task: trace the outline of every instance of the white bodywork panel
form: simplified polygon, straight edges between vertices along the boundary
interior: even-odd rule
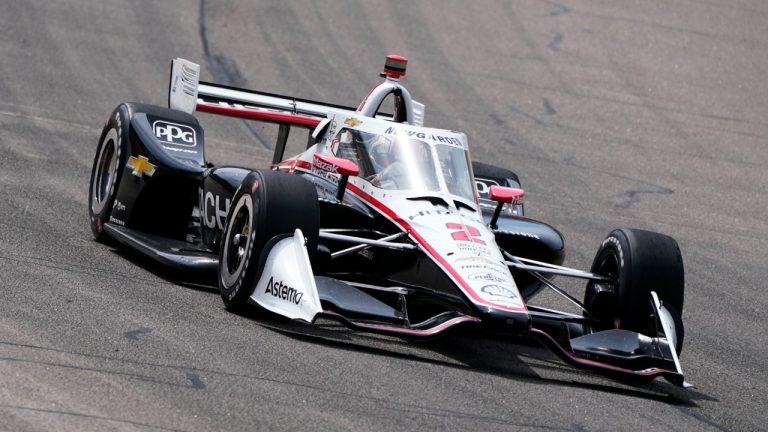
[[[185,112],[191,114],[195,111],[197,104],[198,88],[200,72],[200,67],[198,64],[179,58],[172,60],[170,85],[169,90],[169,108]]]
[[[278,241],[270,251],[266,261],[264,270],[250,298],[254,302],[263,308],[291,319],[299,319],[311,323],[317,313],[322,311],[312,269],[305,246],[304,235],[298,228],[293,236]]]

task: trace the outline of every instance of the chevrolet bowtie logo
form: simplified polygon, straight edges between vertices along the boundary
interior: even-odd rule
[[[154,173],[156,169],[156,166],[150,163],[147,157],[143,156],[135,157],[131,156],[127,162],[127,166],[133,170],[132,173],[134,175],[141,178],[145,174],[151,177]]]
[[[344,122],[345,124],[349,126],[354,127],[362,123],[363,122],[353,117],[348,117]]]

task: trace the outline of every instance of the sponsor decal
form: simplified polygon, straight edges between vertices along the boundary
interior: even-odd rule
[[[324,161],[323,160],[316,157],[315,156],[313,167],[318,169],[319,170],[327,172],[336,173],[336,168],[334,165]]]
[[[448,144],[456,146],[463,147],[463,144],[461,140],[455,137],[444,136],[429,134],[423,132],[401,129],[390,127],[383,132],[386,134],[401,134],[406,136],[423,140],[429,140],[445,144]]]
[[[294,288],[289,286],[281,281],[274,282],[274,276],[271,276],[269,281],[265,290],[265,294],[270,294],[279,299],[298,305],[303,297],[303,293]]]
[[[113,216],[110,216],[109,222],[112,223],[114,223],[120,226],[125,226],[125,222],[122,220],[118,219]]]
[[[489,249],[482,245],[476,243],[468,242],[457,242],[456,245],[457,249],[464,254],[490,257],[491,255]]]
[[[483,245],[487,243],[480,238],[481,234],[477,228],[459,223],[446,223],[446,227],[450,230],[455,230],[451,234],[452,238],[456,241],[468,241]]]
[[[194,128],[189,126],[165,121],[158,120],[153,123],[153,131],[157,139],[164,143],[180,146],[193,147],[196,145],[196,134]]]
[[[219,230],[223,230],[226,219],[231,203],[231,199],[227,198],[223,200],[219,195],[215,195],[209,191],[203,195],[202,188],[200,191],[200,198],[202,217],[203,222],[207,228],[218,228]]]
[[[347,125],[353,127],[357,126],[361,124],[363,122],[354,117],[349,117],[343,122]]]
[[[330,142],[329,146],[330,150],[331,153],[335,155],[337,154],[339,145],[339,139],[337,138],[333,138]]]
[[[489,272],[483,273],[482,271],[477,273],[473,273],[468,276],[469,280],[477,281],[494,282],[498,283],[507,282],[508,278],[495,275]]]
[[[475,178],[475,181],[478,192],[483,198],[487,198],[491,186],[500,186],[498,182],[488,179],[483,179]]]
[[[430,210],[420,211],[417,214],[409,216],[409,220],[413,220],[417,218],[418,217],[434,215],[434,216],[441,215],[448,215],[452,213],[448,210],[443,210],[438,209],[434,210]]]
[[[511,300],[515,303],[520,304],[520,299],[514,291],[502,286],[496,285],[487,285],[481,288],[482,292],[495,297],[500,297]]]
[[[472,263],[468,264],[464,264],[460,265],[461,269],[469,271],[477,271],[474,273],[481,274],[490,272],[500,274],[502,276],[495,276],[497,277],[504,277],[506,281],[507,273],[507,266],[500,264],[496,265],[476,263]],[[461,261],[474,258],[475,257],[466,257],[464,258],[460,258]],[[481,262],[487,262],[484,258]]]
[[[373,260],[374,256],[372,251],[368,249],[363,249],[359,251],[358,254],[369,260]]]
[[[336,174],[336,168],[335,166],[316,157],[315,157],[310,171],[315,175],[319,177],[323,178],[335,184],[339,184],[339,174]]]
[[[115,200],[114,206],[113,207],[113,211],[125,211],[126,207],[127,206],[119,201],[120,200]]]
[[[198,152],[197,150],[193,150],[178,148],[166,146],[163,146],[164,149],[169,151],[186,153],[197,154]]]
[[[173,83],[171,91],[172,93],[176,93],[178,84],[181,76],[177,75]]]
[[[126,166],[132,170],[132,174],[137,177],[142,178],[145,174],[150,177],[155,173],[157,167],[148,161],[148,158],[144,156],[134,157],[135,156],[130,156],[127,162]]]
[[[540,239],[540,236],[536,234],[524,232],[517,231],[513,231],[499,230],[498,233],[500,233],[518,236],[526,237],[536,239]]]
[[[624,266],[623,251],[621,247],[621,245],[619,241],[616,237],[611,236],[607,238],[602,242],[601,247],[605,246],[606,244],[611,243],[616,247],[619,253],[620,261],[620,266],[622,267]]]

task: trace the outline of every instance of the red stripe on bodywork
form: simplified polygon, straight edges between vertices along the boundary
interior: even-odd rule
[[[288,112],[272,111],[260,108],[252,107],[237,107],[198,101],[197,106],[197,111],[221,115],[241,118],[246,119],[282,123],[286,123],[309,127],[315,127],[321,122],[321,118],[302,115]]]

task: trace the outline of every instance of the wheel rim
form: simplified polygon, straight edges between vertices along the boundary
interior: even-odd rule
[[[593,266],[592,272],[598,275],[611,279],[615,284],[614,289],[618,290],[618,283],[619,263],[616,256],[613,254],[609,253],[602,256],[598,262],[598,266]],[[613,316],[605,317],[599,317],[601,323],[598,328],[601,329],[620,328],[621,323],[618,314],[618,292],[615,292],[615,298],[616,304],[609,308],[614,312]],[[591,292],[591,285],[587,287],[587,293]],[[586,299],[585,303],[588,304],[592,299]],[[594,282],[590,282],[590,285],[594,284]]]
[[[117,144],[118,139],[116,129],[111,129],[105,137],[96,161],[96,167],[94,173],[94,177],[92,195],[92,210],[94,214],[100,213],[104,208],[111,196],[116,178],[117,163],[119,156],[119,148]]]
[[[247,264],[250,253],[250,247],[255,233],[250,229],[253,225],[253,214],[252,201],[249,195],[246,194],[241,197],[236,204],[231,216],[231,220],[227,222],[227,226],[222,247],[223,252],[222,279],[226,286],[232,286],[236,281],[243,269]]]

